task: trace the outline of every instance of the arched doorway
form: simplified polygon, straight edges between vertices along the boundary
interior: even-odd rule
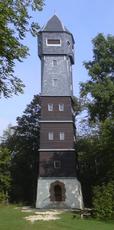
[[[55,201],[62,201],[62,189],[60,185],[55,185],[54,188],[54,195]]]
[[[64,183],[63,183],[59,181],[57,181],[53,182],[50,186],[50,200],[53,201],[60,202],[65,201],[65,193],[66,191]]]

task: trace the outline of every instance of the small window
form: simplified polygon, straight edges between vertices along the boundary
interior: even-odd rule
[[[52,79],[52,86],[55,87],[57,86],[57,79]]]
[[[60,140],[64,140],[65,136],[64,138],[64,132],[60,132]]]
[[[53,140],[54,139],[53,132],[49,132],[48,135],[48,140]]]
[[[67,40],[67,45],[70,46],[70,42],[68,41]]]
[[[64,111],[64,104],[59,104],[59,111]]]
[[[47,39],[46,41],[46,45],[51,46],[61,46],[61,40],[59,39]]]
[[[57,60],[53,60],[53,66],[57,66]]]
[[[53,111],[53,104],[48,104],[48,111]]]
[[[54,161],[54,168],[58,169],[61,168],[61,161]]]

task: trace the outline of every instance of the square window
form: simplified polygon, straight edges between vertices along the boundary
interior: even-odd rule
[[[48,111],[53,111],[53,104],[48,104]]]
[[[53,66],[57,66],[57,60],[53,60]]]
[[[59,111],[64,111],[64,104],[59,104]]]
[[[54,168],[58,169],[61,168],[61,161],[54,161]]]
[[[65,139],[64,132],[60,132],[60,140],[64,140]]]
[[[57,86],[57,79],[52,79],[52,86],[55,87]]]
[[[46,45],[49,46],[61,46],[61,40],[59,39],[46,39]]]
[[[48,140],[53,140],[54,139],[53,132],[49,132],[48,135]]]

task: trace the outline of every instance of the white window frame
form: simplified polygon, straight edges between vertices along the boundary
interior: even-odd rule
[[[48,111],[53,111],[53,104],[49,103],[51,104],[48,104]]]
[[[61,167],[61,161],[57,160],[55,160],[54,163],[54,168],[56,169],[60,169]],[[57,165],[58,163],[58,167]]]
[[[64,104],[59,104],[59,111],[64,111]]]
[[[65,136],[64,132],[60,132],[59,135],[61,141],[65,140]]]
[[[46,37],[46,45],[49,46],[59,46],[60,48],[61,44],[61,39],[53,39],[48,38],[48,40]],[[49,44],[48,41],[49,39],[52,40],[60,40],[60,44]]]
[[[54,140],[54,136],[53,132],[48,132],[48,140]]]

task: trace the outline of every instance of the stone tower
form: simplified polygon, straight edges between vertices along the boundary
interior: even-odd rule
[[[47,23],[39,33],[38,38],[38,54],[41,60],[41,109],[40,132],[39,166],[39,172],[37,189],[37,193],[36,208],[82,208],[83,204],[82,199],[81,187],[79,181],[77,180],[76,167],[76,156],[74,147],[75,133],[75,127],[73,119],[72,97],[73,95],[72,68],[73,63],[74,65],[74,40],[73,36],[61,22],[55,14]]]

